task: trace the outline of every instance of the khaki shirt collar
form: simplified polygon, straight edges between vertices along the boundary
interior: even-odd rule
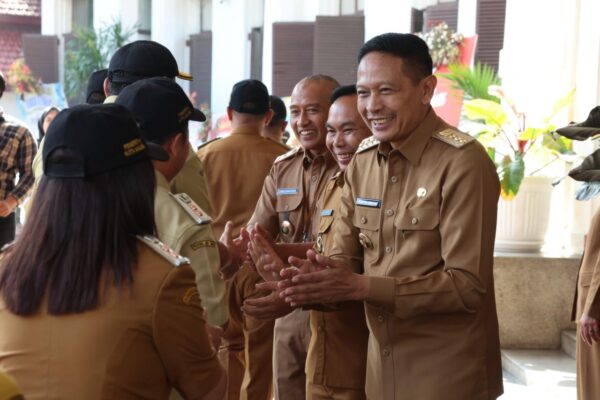
[[[307,151],[303,148],[298,152],[303,155],[303,165],[306,170],[311,164],[314,160],[319,159],[323,159],[325,165],[329,168],[332,164],[336,164],[335,160],[328,149],[326,152],[321,155],[314,157]]]
[[[166,190],[170,191],[170,186],[168,181],[166,178],[162,173],[155,169],[156,182],[157,186],[166,189]]]
[[[425,117],[413,132],[411,132],[407,138],[397,150],[413,165],[418,165],[425,148],[429,140],[439,124],[439,118],[431,107]],[[378,152],[379,155],[387,158],[390,152],[394,150],[390,143],[386,142],[379,143]]]
[[[240,125],[235,128],[231,131],[230,135],[234,135],[238,134],[245,135],[253,135],[258,136],[260,135],[260,131],[259,131],[254,127],[250,125]]]

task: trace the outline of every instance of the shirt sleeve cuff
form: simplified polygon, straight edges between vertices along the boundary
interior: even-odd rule
[[[375,277],[371,276],[369,279],[369,287],[367,299],[367,302],[372,305],[386,310],[386,311],[393,312],[395,304],[395,282],[394,278],[388,277]]]

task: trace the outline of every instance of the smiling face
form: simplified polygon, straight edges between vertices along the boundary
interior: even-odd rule
[[[327,122],[327,131],[326,144],[328,149],[332,154],[339,166],[341,170],[345,170],[362,141],[366,138],[371,135],[371,133],[357,110],[357,96],[354,94],[340,97],[331,105]]]
[[[330,82],[323,81],[310,81],[303,83],[299,83],[294,89],[291,96],[290,109],[290,123],[292,128],[302,147],[307,151],[314,155],[319,155],[327,151],[325,143],[326,135],[326,123],[330,104],[329,99],[333,88]]]
[[[436,83],[436,79],[432,74],[417,81],[409,74],[410,68],[402,58],[384,52],[370,52],[363,57],[359,64],[357,75],[358,109],[361,115],[377,139],[382,142],[389,142],[395,147],[401,144],[426,116]]]

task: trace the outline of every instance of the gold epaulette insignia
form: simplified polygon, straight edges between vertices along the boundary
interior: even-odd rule
[[[433,137],[452,146],[456,148],[460,148],[476,139],[468,134],[452,129],[446,129],[434,134],[433,133]]]
[[[138,239],[164,258],[171,264],[176,267],[183,265],[189,264],[191,263],[189,259],[180,255],[167,245],[154,236],[146,235],[144,236],[137,236]]]
[[[201,225],[206,224],[212,222],[212,218],[199,207],[187,194],[183,193],[176,194],[170,193],[168,194],[176,200],[176,201],[196,223]]]
[[[274,161],[274,163],[277,163],[287,159],[291,157],[301,150],[301,147],[296,147],[294,148],[293,148],[289,151],[277,157]]]
[[[378,145],[381,142],[372,136],[371,136],[361,141],[361,142],[356,152],[356,153],[360,153]]]
[[[207,145],[216,141],[220,139],[221,139],[221,137],[217,137],[201,144],[197,147],[197,150],[199,150]]]

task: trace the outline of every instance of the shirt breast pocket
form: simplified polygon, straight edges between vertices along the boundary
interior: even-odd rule
[[[406,209],[403,213],[399,215],[394,222],[396,230],[396,248],[400,257],[406,265],[421,265],[425,264],[429,265],[438,261],[441,255],[441,243],[439,229],[440,218],[438,209],[432,208],[415,207]]]
[[[359,231],[359,235],[358,239],[363,248],[365,264],[372,264],[377,262],[380,257],[380,240],[379,236],[380,230],[380,226],[381,208],[370,208],[357,206],[354,211],[353,220],[353,224]]]
[[[301,210],[302,196],[299,192],[294,194],[284,195],[278,195],[277,197],[276,212],[278,212],[280,233],[284,238],[292,238],[300,227],[299,225],[301,221]]]

